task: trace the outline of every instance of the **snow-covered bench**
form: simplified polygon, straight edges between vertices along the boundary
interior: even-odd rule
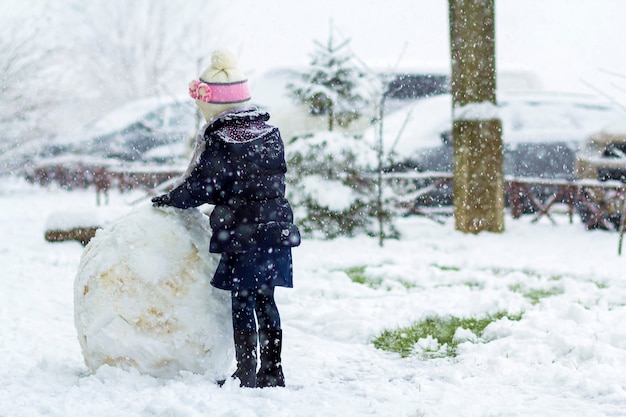
[[[97,230],[107,225],[113,220],[129,210],[131,208],[117,209],[110,209],[98,208],[98,209],[79,211],[57,211],[50,214],[46,220],[44,237],[46,241],[50,242],[79,241],[84,247],[95,235]]]

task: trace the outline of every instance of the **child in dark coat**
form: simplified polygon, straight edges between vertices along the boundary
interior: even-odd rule
[[[212,62],[199,79],[190,83],[190,94],[203,113],[208,124],[199,132],[194,155],[178,186],[168,193],[152,199],[154,206],[171,206],[184,209],[208,203],[215,205],[210,217],[213,232],[210,247],[211,252],[223,254],[211,283],[214,287],[231,291],[234,335],[237,369],[233,375],[245,387],[285,386],[281,363],[282,333],[279,312],[274,299],[275,286],[293,287],[291,248],[300,244],[299,229],[294,225],[292,209],[285,196],[285,178],[286,168],[283,145],[278,128],[266,123],[270,115],[248,104],[250,99],[247,82],[237,68],[236,59],[228,50],[217,50],[212,56]],[[260,346],[260,367],[257,373],[257,340]]]

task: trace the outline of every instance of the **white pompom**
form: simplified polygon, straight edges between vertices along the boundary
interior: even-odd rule
[[[224,70],[233,69],[237,68],[237,64],[238,64],[236,56],[230,51],[225,49],[217,49],[213,54],[211,59],[212,67],[218,70]]]

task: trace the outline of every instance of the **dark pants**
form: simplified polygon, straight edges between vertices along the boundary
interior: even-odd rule
[[[256,331],[255,312],[259,330],[280,330],[281,326],[279,312],[274,299],[274,287],[267,286],[254,289],[233,290],[231,293],[232,305],[233,328],[235,332],[252,331]]]

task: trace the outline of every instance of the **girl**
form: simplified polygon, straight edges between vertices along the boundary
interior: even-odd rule
[[[276,127],[266,124],[269,114],[249,105],[250,98],[247,81],[239,71],[235,57],[229,51],[217,50],[212,56],[212,64],[202,74],[200,79],[190,82],[190,94],[202,112],[207,123],[199,133],[193,158],[179,185],[170,192],[152,199],[153,206],[171,206],[184,209],[208,203],[215,205],[210,217],[213,232],[209,251],[223,254],[211,284],[217,288],[231,291],[234,337],[237,368],[233,376],[245,387],[269,387],[285,385],[281,363],[282,333],[279,312],[274,299],[275,286],[292,287],[292,263],[291,248],[300,244],[299,229],[294,225],[292,209],[285,196],[285,178],[286,168],[283,145],[279,131]],[[260,367],[257,374],[257,340],[260,346]]]

